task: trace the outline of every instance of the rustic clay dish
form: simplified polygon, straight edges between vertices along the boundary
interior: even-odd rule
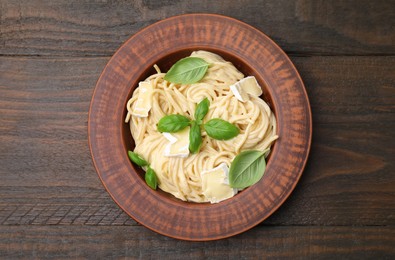
[[[306,163],[311,143],[312,129],[311,113],[308,98],[302,81],[294,66],[282,50],[263,33],[243,22],[224,16],[208,14],[188,14],[169,18],[149,26],[134,35],[122,45],[107,64],[98,81],[92,98],[88,121],[90,147],[94,165],[103,184],[115,202],[128,214],[138,222],[150,229],[164,235],[180,239],[202,241],[219,239],[235,235],[250,229],[270,216],[288,197],[298,181]],[[133,150],[134,144],[131,137],[128,124],[123,123],[126,113],[125,105],[139,81],[154,73],[153,64],[158,64],[163,71],[167,71],[177,60],[190,54],[194,50],[206,50],[214,52],[231,62],[246,75],[254,75],[263,87],[264,99],[269,102],[277,117],[279,138],[275,144],[268,162],[266,173],[260,182],[230,199],[217,204],[199,204],[180,201],[172,196],[159,190],[155,192],[144,183],[143,171],[130,162],[127,155],[127,150]]]

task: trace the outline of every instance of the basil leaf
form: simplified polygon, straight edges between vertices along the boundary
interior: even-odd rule
[[[189,134],[189,139],[190,143],[189,145],[189,149],[191,153],[198,153],[202,144],[202,139],[201,134],[200,127],[196,121],[192,121],[192,122]]]
[[[265,158],[263,152],[255,150],[250,150],[248,151],[244,151],[237,155],[231,164],[229,172],[229,182],[231,187],[236,188],[243,189],[252,185],[258,182],[262,177],[264,173],[266,166]]]
[[[204,128],[209,136],[215,139],[220,140],[228,140],[238,135],[239,133],[239,129],[234,125],[226,121],[221,119],[216,118],[210,120],[204,124]]]
[[[149,164],[148,162],[144,160],[141,156],[134,152],[130,151],[128,151],[128,155],[130,160],[137,165],[141,167],[146,166]]]
[[[204,60],[200,58],[196,57],[186,57],[176,62],[170,69],[166,74],[164,78],[165,80],[173,83],[192,84],[197,82],[202,79],[207,71],[209,64]]]
[[[199,125],[200,123],[201,125],[202,121],[208,112],[210,103],[208,99],[206,98],[205,98],[196,106],[195,115],[195,119]]]
[[[148,186],[155,190],[156,190],[157,186],[158,183],[156,174],[154,170],[150,167],[149,166],[145,174],[145,180]]]
[[[177,114],[172,114],[174,115],[169,115],[165,116],[159,120],[158,127],[158,131],[163,132],[167,132],[172,133],[177,132],[183,129],[189,125],[191,120],[184,116]]]

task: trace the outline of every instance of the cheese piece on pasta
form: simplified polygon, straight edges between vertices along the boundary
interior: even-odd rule
[[[237,194],[237,190],[230,187],[228,178],[229,170],[225,163],[221,163],[219,166],[211,170],[201,172],[202,184],[202,192],[205,197],[212,203],[217,203],[230,198]]]
[[[236,98],[240,101],[244,103],[245,102],[249,100],[249,98],[248,93],[243,90],[241,85],[240,86],[239,82],[238,82],[230,86],[230,88]]]
[[[251,76],[244,78],[234,84],[230,86],[230,88],[236,98],[243,103],[249,100],[249,94],[252,95],[259,97],[258,96],[262,95],[262,90],[254,76]]]
[[[189,133],[190,127],[187,127],[182,130],[178,132],[174,133],[163,133],[163,136],[167,139],[168,139],[170,143],[166,145],[164,152],[164,156],[169,157],[179,157],[184,158],[188,156],[189,154]]]
[[[148,114],[152,106],[152,95],[153,89],[150,82],[146,82],[142,81],[144,82],[139,82],[139,92],[135,107],[133,109],[132,114],[133,116],[142,117],[148,117]]]

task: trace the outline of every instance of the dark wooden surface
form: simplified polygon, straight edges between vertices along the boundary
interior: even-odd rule
[[[137,258],[246,258],[263,257],[334,258],[395,258],[395,130],[395,1],[146,1],[22,1],[0,0],[0,256],[7,259],[20,258],[117,258],[125,256]],[[87,139],[87,117],[90,99],[96,82],[104,66],[119,45],[131,35],[148,24],[173,15],[194,12],[210,12],[228,15],[246,22],[265,32],[285,50],[299,71],[305,83],[313,114],[313,144],[308,164],[297,187],[283,206],[266,221],[251,230],[232,238],[212,242],[196,243],[180,241],[161,236],[139,225],[120,210],[105,191],[96,174],[91,161]]]

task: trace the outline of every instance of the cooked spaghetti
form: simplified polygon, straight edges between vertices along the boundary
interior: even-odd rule
[[[206,74],[198,83],[187,85],[170,83],[164,79],[165,74],[155,65],[157,73],[148,77],[145,81],[150,83],[152,87],[151,99],[152,105],[148,117],[139,117],[131,115],[139,95],[139,88],[135,89],[133,95],[126,105],[128,111],[125,122],[129,122],[131,133],[136,145],[134,151],[150,162],[157,175],[159,188],[184,201],[201,202],[209,202],[208,198],[202,193],[202,183],[201,172],[212,169],[224,162],[229,168],[232,161],[241,151],[253,149],[266,152],[266,157],[272,144],[278,137],[276,133],[276,118],[267,103],[259,97],[253,96],[246,102],[240,102],[230,90],[231,85],[244,78],[243,74],[236,69],[234,65],[216,54],[204,51],[196,51],[191,54],[192,57],[200,57],[210,64]],[[213,139],[207,136],[206,132],[202,130],[203,143],[199,152],[195,154],[189,154],[186,158],[164,156],[164,150],[169,141],[157,129],[158,121],[163,117],[170,114],[179,114],[193,118],[197,103],[205,98],[210,101],[209,111],[204,121],[214,118],[220,118],[237,126],[241,133],[234,138],[226,141]]]

